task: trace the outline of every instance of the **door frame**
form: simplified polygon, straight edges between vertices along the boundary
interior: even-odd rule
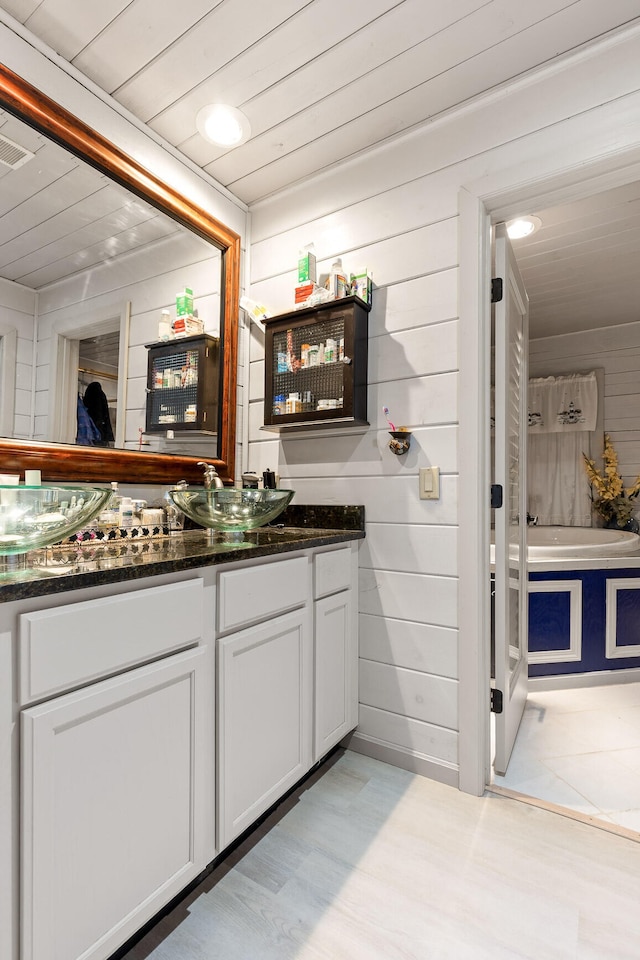
[[[0,436],[11,437],[15,436],[15,402],[17,355],[17,330],[0,321]]]
[[[520,166],[461,187],[458,196],[459,232],[459,311],[458,355],[459,360],[458,517],[458,666],[458,731],[459,790],[481,797],[491,777],[490,722],[489,700],[490,680],[490,569],[489,548],[490,526],[490,383],[491,321],[490,298],[492,225],[535,210],[557,205],[640,179],[640,144],[597,161],[577,163],[552,176],[523,180]]]
[[[86,338],[117,330],[119,334],[118,380],[117,399],[119,415],[116,426],[115,446],[122,450],[125,440],[129,339],[131,304],[128,300],[119,309],[106,311],[104,317],[95,318],[83,323],[54,325],[52,336],[54,342],[52,371],[53,375],[50,379],[50,400],[51,420],[48,426],[48,438],[54,442],[75,443],[77,416],[77,397],[79,342]]]

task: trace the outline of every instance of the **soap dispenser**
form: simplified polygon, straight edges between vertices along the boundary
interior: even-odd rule
[[[276,476],[274,472],[267,468],[263,473],[263,487],[266,489],[276,489]]]

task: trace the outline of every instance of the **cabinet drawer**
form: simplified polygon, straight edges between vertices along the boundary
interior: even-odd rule
[[[351,587],[351,548],[342,548],[317,554],[314,559],[314,597],[317,599]]]
[[[194,580],[141,590],[122,595],[84,601],[38,612],[20,615],[19,621],[19,650],[20,696],[22,704],[113,674],[197,642],[203,633],[203,580]]]
[[[221,573],[219,585],[218,622],[219,632],[225,632],[243,625],[265,619],[304,604],[308,598],[308,560],[304,556],[255,566],[250,568]]]

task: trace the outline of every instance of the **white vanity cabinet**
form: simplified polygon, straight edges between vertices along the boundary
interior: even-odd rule
[[[357,725],[357,690],[357,609],[353,599],[357,580],[357,555],[354,548],[346,547],[315,554],[314,562],[314,763],[323,756]]]
[[[109,582],[22,597],[0,604],[0,758],[6,775],[0,778],[0,959],[5,960],[105,960],[193,880],[226,848],[292,787],[357,724],[357,542],[306,546],[299,550],[158,573],[144,578]]]
[[[217,661],[218,695],[218,844],[220,851],[254,822],[357,724],[357,613],[354,598],[357,579],[357,545],[310,553],[304,556],[222,573],[219,582]]]
[[[20,615],[20,690],[49,698],[21,710],[21,960],[104,960],[204,869],[213,856],[214,667],[212,646],[203,642],[203,580],[195,579]]]
[[[310,594],[310,558],[302,556],[220,574],[218,615],[220,632],[234,631],[217,639],[218,721],[218,784],[219,848],[223,849],[298,781],[311,766],[311,712],[313,676],[312,641],[309,604]],[[239,630],[233,629],[255,619],[262,621]]]

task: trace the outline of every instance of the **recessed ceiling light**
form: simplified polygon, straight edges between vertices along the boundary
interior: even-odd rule
[[[540,228],[542,224],[541,219],[535,216],[525,216],[507,222],[507,232],[510,239],[521,239],[530,236]]]
[[[249,120],[241,111],[234,107],[223,104],[211,104],[202,108],[198,113],[196,119],[197,129],[206,140],[219,146],[226,147],[238,146],[248,140],[251,134]]]

